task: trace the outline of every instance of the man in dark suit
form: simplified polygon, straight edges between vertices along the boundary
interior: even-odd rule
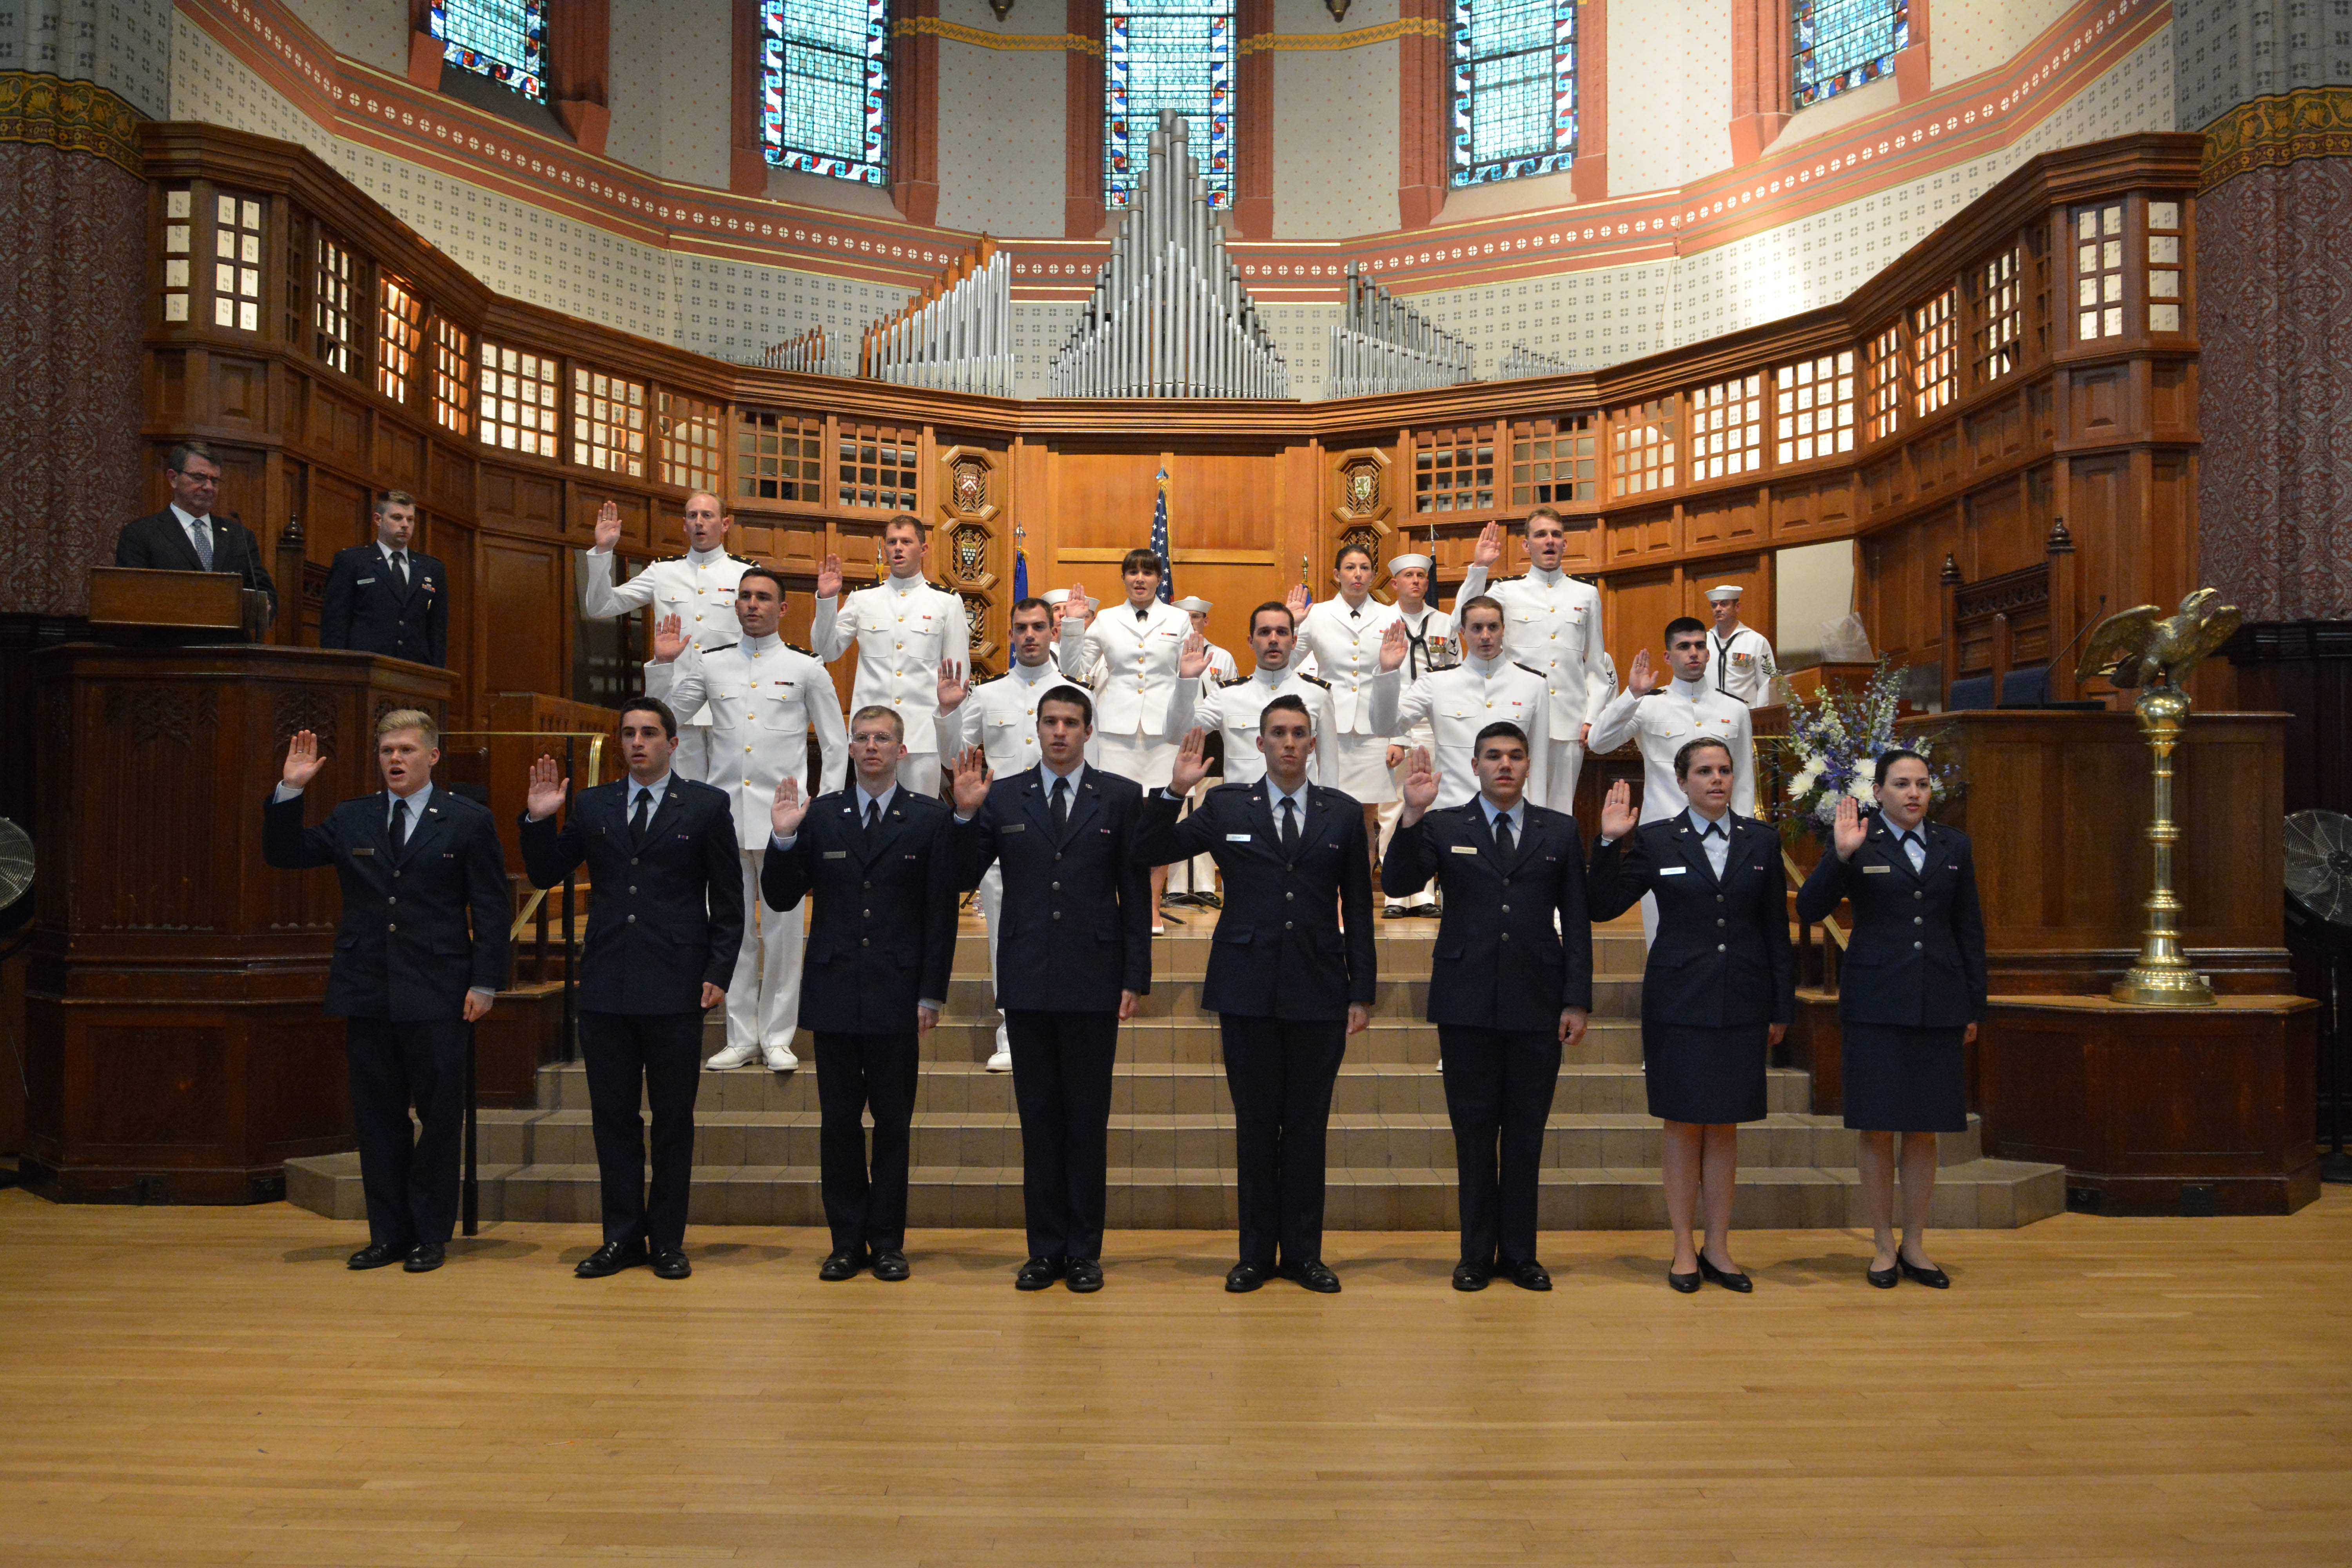
[[[1293,695],[1265,704],[1257,738],[1267,773],[1255,784],[1219,785],[1180,825],[1176,812],[1207,769],[1202,730],[1189,731],[1178,752],[1171,784],[1146,802],[1138,855],[1152,866],[1207,852],[1214,857],[1225,889],[1202,992],[1202,1005],[1220,1014],[1227,1079],[1236,1119],[1240,1259],[1226,1277],[1228,1291],[1255,1291],[1276,1271],[1318,1293],[1335,1293],[1341,1283],[1320,1257],[1325,1186],[1325,1144],[1330,1101],[1348,1036],[1366,1026],[1376,984],[1370,862],[1362,809],[1352,795],[1307,781],[1316,737],[1305,704]]]
[[[996,966],[998,1002],[1006,1020],[1023,1139],[1029,1258],[1016,1274],[1016,1289],[1037,1291],[1064,1277],[1074,1293],[1099,1290],[1106,1203],[1108,1129],[1118,1030],[1150,987],[1151,913],[1149,870],[1133,852],[1143,792],[1132,780],[1085,766],[1093,711],[1091,700],[1075,686],[1054,685],[1037,700],[1038,765],[991,783],[982,749],[968,747],[956,761],[954,790],[962,888],[976,888],[992,863],[1003,868],[1004,893]]]
[[[1413,751],[1402,786],[1405,804],[1381,874],[1390,899],[1408,898],[1436,879],[1444,902],[1426,1015],[1439,1028],[1444,1079],[1457,1160],[1462,1249],[1452,1284],[1461,1291],[1483,1289],[1496,1272],[1526,1289],[1549,1290],[1551,1280],[1535,1255],[1540,1152],[1564,1050],[1583,1037],[1591,1005],[1591,942],[1584,897],[1583,848],[1575,818],[1523,798],[1530,758],[1527,736],[1513,723],[1486,725],[1475,739],[1472,762],[1480,793],[1465,805],[1432,813],[1441,780],[1427,750]]]
[[[692,1270],[682,1246],[688,1205],[704,1011],[721,1004],[741,945],[743,915],[731,802],[724,792],[671,771],[677,740],[675,714],[659,700],[641,699],[622,708],[619,732],[627,777],[581,792],[559,831],[556,816],[570,788],[553,758],[542,755],[533,765],[520,837],[525,867],[534,887],[551,888],[585,863],[596,889],[581,963],[582,1043],[601,1179],[604,1244],[574,1269],[581,1278],[602,1278],[646,1262],[661,1279],[686,1279]],[[651,1195],[646,1187],[646,1144],[640,1100],[653,1111]]]
[[[415,500],[406,492],[388,489],[374,501],[375,542],[337,552],[324,584],[319,646],[386,655],[445,668],[449,600],[446,567],[437,559],[411,549],[416,524]]]
[[[509,970],[511,901],[495,826],[487,808],[432,785],[429,773],[439,757],[436,722],[421,710],[395,710],[379,721],[375,747],[385,791],[344,801],[316,826],[304,827],[302,793],[328,761],[310,730],[292,737],[279,784],[265,806],[263,846],[266,863],[281,869],[335,868],[343,900],[325,1001],[326,1012],[346,1017],[351,1092],[371,1241],[348,1259],[354,1270],[404,1261],[407,1272],[440,1268],[457,1215],[465,1063],[469,1027],[488,1012]],[[411,1104],[422,1127],[411,1142]]]
[[[904,1280],[910,1271],[904,1251],[911,1117],[919,1075],[919,1036],[935,1026],[944,1005],[956,938],[957,868],[946,804],[900,786],[897,771],[906,752],[902,721],[893,709],[868,705],[852,716],[849,742],[852,775],[848,787],[808,802],[789,773],[778,786],[771,817],[772,841],[761,872],[761,896],[770,908],[788,911],[814,894],[798,1022],[814,1038],[821,1115],[821,1187],[834,1248],[818,1271],[822,1280],[847,1280],[869,1261],[877,1280]],[[870,1174],[863,1119],[869,1109],[874,1120]]]
[[[245,586],[268,595],[270,616],[276,613],[275,587],[253,533],[238,521],[212,515],[218,498],[221,470],[209,447],[200,442],[181,442],[167,452],[166,475],[173,498],[164,510],[131,521],[118,536],[114,563],[117,567],[193,572],[218,572],[240,576]]]

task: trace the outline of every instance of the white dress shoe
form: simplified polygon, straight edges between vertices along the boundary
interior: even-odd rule
[[[1012,1070],[1013,1062],[1008,1032],[1001,1025],[995,1035],[995,1049],[985,1064],[985,1070],[993,1073],[1008,1072]]]
[[[741,1068],[751,1064],[761,1057],[761,1047],[755,1043],[730,1044],[707,1059],[704,1065],[709,1068],[722,1070]]]
[[[775,1071],[794,1071],[800,1065],[800,1061],[788,1044],[771,1044],[764,1048],[764,1059],[767,1068]]]

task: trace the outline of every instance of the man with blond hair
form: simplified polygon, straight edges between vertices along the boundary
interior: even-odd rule
[[[688,553],[654,562],[625,583],[614,584],[614,553],[624,528],[618,505],[606,500],[596,518],[593,546],[581,559],[580,578],[583,615],[593,618],[610,618],[653,606],[656,624],[675,616],[687,643],[698,649],[735,641],[739,636],[734,606],[740,578],[751,563],[729,554],[724,544],[732,521],[716,494],[699,490],[687,498],[681,521]],[[709,714],[698,709],[678,711],[679,742],[673,763],[681,775],[702,782],[709,778]]]
[[[435,787],[429,775],[440,754],[436,722],[422,710],[394,710],[376,725],[375,760],[383,788],[340,803],[318,826],[304,826],[303,793],[331,762],[311,730],[292,736],[278,784],[263,810],[263,856],[280,869],[335,868],[343,904],[328,973],[324,1010],[346,1019],[346,1055],[371,1242],[347,1260],[352,1269],[373,1269],[398,1261],[412,1274],[439,1268],[457,1218],[465,1064],[469,1026],[488,1013],[509,972],[511,902],[499,841],[488,808]]]

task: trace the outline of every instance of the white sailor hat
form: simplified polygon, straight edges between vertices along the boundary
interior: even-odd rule
[[[1743,590],[1738,584],[1718,584],[1706,591],[1704,596],[1712,603],[1721,603],[1738,600],[1742,595]]]
[[[1188,596],[1173,601],[1174,606],[1193,614],[1206,614],[1213,608],[1213,603],[1195,596]]]
[[[1433,571],[1433,563],[1430,555],[1416,553],[1405,553],[1391,559],[1387,563],[1387,571],[1392,576],[1402,570],[1418,569],[1425,572]]]
[[[1066,604],[1069,596],[1069,589],[1052,589],[1039,595],[1045,604],[1059,608]],[[1101,602],[1098,598],[1089,595],[1087,601],[1087,606],[1089,613],[1099,611]]]

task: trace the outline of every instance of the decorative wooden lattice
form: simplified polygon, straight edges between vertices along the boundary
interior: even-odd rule
[[[1493,510],[1496,506],[1496,469],[1494,431],[1486,426],[1414,432],[1412,438],[1414,469],[1414,510],[1422,514]]]
[[[487,445],[552,459],[558,457],[557,439],[562,416],[558,401],[558,361],[553,357],[485,342],[481,345],[479,421],[481,441]]]
[[[573,366],[572,416],[573,461],[636,479],[645,477],[646,445],[646,388],[643,384],[580,366]]]
[[[2154,200],[2147,205],[2147,258],[2148,328],[2151,332],[2178,332],[2182,330],[2183,253],[2186,241],[2180,202]]]
[[[1599,470],[1597,417],[1589,414],[1564,418],[1518,422],[1511,431],[1509,498],[1512,508],[1597,500]]]
[[[659,476],[663,482],[694,490],[715,490],[719,479],[719,407],[679,394],[663,391],[656,393],[656,425],[659,460]]]
[[[920,440],[919,432],[883,425],[842,428],[836,445],[837,504],[845,508],[897,512],[917,510]]]
[[[314,238],[311,300],[315,353],[320,360],[348,375],[361,373],[354,319],[356,266],[350,251],[322,233]]]
[[[2121,336],[2124,330],[2125,250],[2123,203],[2119,200],[2075,210],[2074,220],[2077,337],[2082,342]]]
[[[1898,423],[1901,402],[1903,361],[1900,323],[1889,326],[1869,341],[1866,363],[1866,439],[1875,442],[1893,434]]]
[[[1760,373],[1696,388],[1691,395],[1690,464],[1693,483],[1733,476],[1760,468],[1763,459],[1762,437],[1764,400]]]
[[[736,473],[739,497],[819,504],[823,498],[823,420],[772,411],[744,410],[738,413]]]
[[[434,324],[433,414],[436,424],[462,437],[472,433],[474,403],[470,335],[447,318],[436,318]]]
[[[1971,366],[1976,384],[1983,385],[2007,375],[2020,365],[2024,321],[2023,251],[2013,247],[1974,268],[1970,276],[1971,309]]]
[[[1616,412],[1611,421],[1612,494],[1621,497],[1638,495],[1664,488],[1673,483],[1676,470],[1677,426],[1678,408],[1672,395]]]
[[[1778,464],[1803,462],[1852,450],[1854,439],[1855,397],[1855,353],[1849,350],[1782,365],[1775,372],[1775,455]]]
[[[165,221],[163,229],[163,319],[167,322],[185,322],[190,320],[193,285],[193,191],[188,188],[167,189],[163,194]]]
[[[215,195],[214,325],[250,332],[258,332],[263,283],[264,205],[259,199],[224,193]]]
[[[424,302],[403,282],[388,274],[379,275],[379,329],[376,358],[378,390],[388,398],[405,403],[423,342]]]
[[[1956,395],[1958,383],[1957,319],[1955,291],[1948,289],[1912,311],[1912,385],[1915,415],[1924,418],[1948,405]]]

